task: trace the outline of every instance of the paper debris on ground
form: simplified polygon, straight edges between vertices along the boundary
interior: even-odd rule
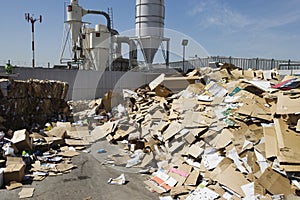
[[[33,196],[34,190],[34,188],[22,188],[22,189],[19,193],[19,198],[21,199],[25,198],[29,198]]]
[[[123,174],[122,173],[119,177],[115,178],[110,178],[107,182],[108,184],[117,185],[124,185],[126,182],[125,175]]]

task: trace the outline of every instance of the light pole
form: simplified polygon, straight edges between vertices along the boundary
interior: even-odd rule
[[[182,41],[183,51],[183,73],[185,73],[185,48],[188,44],[188,40],[187,39],[183,39]]]
[[[32,15],[31,17],[29,13],[25,13],[25,19],[27,22],[31,22],[32,28],[32,66],[34,69],[35,65],[35,60],[34,45],[34,23],[37,21],[39,21],[41,24],[42,20],[42,16],[40,15],[41,16],[37,19],[32,17],[34,16]]]

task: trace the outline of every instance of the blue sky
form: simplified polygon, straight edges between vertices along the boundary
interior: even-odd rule
[[[266,58],[300,60],[300,0],[243,0],[165,0],[166,8],[166,14],[165,27],[169,29],[191,38],[205,49],[209,55],[213,55],[256,58]],[[35,28],[36,64],[44,65],[48,62],[52,64],[59,64],[60,55],[63,42],[64,22],[64,2],[70,1],[58,0],[51,0],[47,1],[35,0],[3,0],[0,8],[1,18],[0,22],[2,27],[0,41],[2,46],[0,57],[0,63],[6,62],[7,59],[11,59],[14,64],[21,65],[24,63],[30,65],[32,56],[31,49],[31,25],[23,18],[26,12],[33,14],[37,17],[42,14],[43,20],[42,24],[36,23]],[[121,32],[135,28],[135,0],[79,0],[80,5],[86,9],[100,10],[107,11],[107,7],[112,7],[114,15],[114,28]],[[87,16],[84,19],[93,23],[106,23],[104,17]],[[197,53],[187,46],[187,57],[192,57]],[[181,48],[181,44],[178,44],[178,48]]]

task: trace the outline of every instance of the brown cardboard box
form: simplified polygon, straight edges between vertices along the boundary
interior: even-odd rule
[[[31,140],[29,136],[29,133],[25,130],[27,129],[23,129],[21,130],[15,131],[11,140],[11,141],[16,148],[15,150],[18,151],[28,150],[32,150],[32,144]]]
[[[7,165],[5,169],[4,170],[4,184],[9,184],[11,181],[22,182],[25,172],[25,165],[21,157],[7,157]]]

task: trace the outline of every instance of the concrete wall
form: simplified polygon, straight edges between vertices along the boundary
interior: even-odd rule
[[[123,89],[134,89],[139,87],[145,84],[150,82],[160,74],[148,74],[141,72],[127,72],[107,71],[103,72],[97,71],[73,70],[61,69],[35,68],[35,69],[18,67],[19,68],[15,68],[13,72],[19,75],[14,79],[26,80],[30,79],[51,80],[57,80],[67,82],[69,83],[69,91],[67,96],[67,100],[92,99],[102,97],[108,90],[120,91]],[[4,67],[0,67],[0,73],[5,73]]]

